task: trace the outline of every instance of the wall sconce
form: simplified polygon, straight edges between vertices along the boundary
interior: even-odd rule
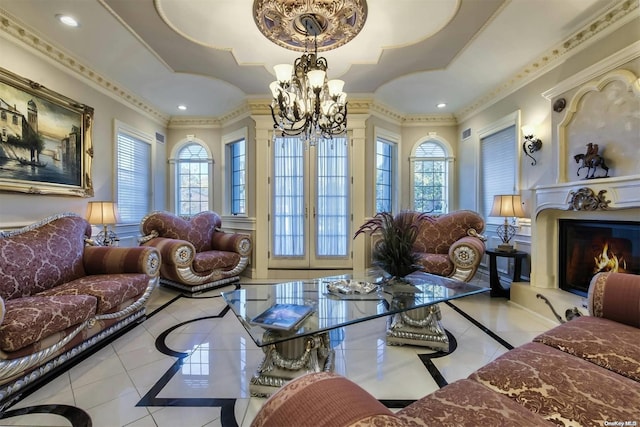
[[[535,166],[537,162],[535,158],[531,155],[542,148],[542,141],[534,136],[535,129],[531,126],[528,125],[521,128],[525,140],[523,143],[522,147],[525,154],[533,160],[531,164]]]
[[[497,250],[504,252],[513,252],[514,248],[509,242],[515,235],[517,231],[516,227],[513,225],[508,223],[508,217],[513,217],[522,218],[526,216],[522,208],[521,195],[495,195],[492,208],[488,216],[497,217],[504,217],[504,224],[496,229],[496,232],[501,239],[503,243],[497,246]]]
[[[102,246],[115,246],[119,240],[115,232],[108,230],[108,226],[117,224],[118,220],[118,214],[116,202],[98,201],[96,202],[89,202],[87,212],[86,218],[89,223],[95,225],[102,225],[103,229],[94,239],[96,243]]]

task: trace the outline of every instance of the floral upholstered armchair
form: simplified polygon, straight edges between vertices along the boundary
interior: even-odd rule
[[[485,221],[478,213],[468,210],[461,210],[431,217],[420,222],[418,234],[413,248],[419,255],[418,262],[426,272],[446,277],[450,277],[467,282],[471,280],[475,274],[485,252],[485,237],[481,235],[485,227]]]
[[[223,232],[220,228],[222,223],[221,217],[215,212],[209,211],[200,212],[189,219],[185,219],[172,213],[156,211],[146,216],[141,223],[141,232],[143,236],[140,240],[141,245],[155,247],[160,251],[163,261],[160,268],[160,284],[172,287],[191,293],[195,293],[239,281],[239,276],[248,265],[252,248],[252,241],[250,235]]]

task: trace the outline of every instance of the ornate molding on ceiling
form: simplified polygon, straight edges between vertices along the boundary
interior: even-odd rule
[[[300,0],[254,0],[253,7],[253,17],[257,27],[264,36],[274,43],[287,49],[301,52],[306,50],[310,36],[316,35],[317,48],[318,52],[327,51],[342,46],[354,38],[362,29],[367,17],[367,5],[365,0],[320,1]],[[309,26],[304,17],[310,17],[315,25]],[[313,50],[311,45],[308,50]]]
[[[474,114],[492,105],[560,64],[569,56],[575,53],[578,48],[584,47],[585,43],[597,40],[596,36],[604,36],[606,30],[614,29],[637,16],[640,2],[636,0],[620,0],[608,10],[569,37],[546,52],[501,85],[454,114],[460,123]]]
[[[191,116],[189,117],[175,116],[170,119],[167,125],[167,129],[192,128],[221,128],[222,126],[221,122],[218,118],[206,117],[195,117]]]
[[[118,84],[109,80],[94,70],[80,62],[73,56],[59,48],[47,42],[39,35],[6,11],[0,7],[0,29],[9,36],[25,44],[51,60],[63,66],[63,68],[87,80],[100,91],[113,98],[124,102],[162,125],[167,125],[170,117],[151,106],[146,102]]]
[[[638,16],[640,3],[636,0],[619,0],[607,11],[540,57],[499,87],[455,113],[455,117],[439,116],[403,115],[372,100],[349,100],[349,112],[378,114],[405,125],[435,124],[452,125],[459,123],[510,94],[559,64],[569,55],[608,30],[612,30]],[[165,126],[195,126],[218,127],[253,114],[263,115],[263,107],[259,107],[260,102],[249,100],[242,106],[216,118],[170,116],[163,113],[126,89],[109,80],[61,49],[49,43],[5,10],[0,7],[0,30],[10,38],[17,40],[90,83],[94,87],[112,98],[120,101]]]

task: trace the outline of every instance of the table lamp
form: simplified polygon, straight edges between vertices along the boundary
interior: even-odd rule
[[[104,201],[95,201],[93,202],[89,202],[87,212],[86,218],[89,223],[95,225],[102,225],[103,229],[94,239],[97,244],[104,246],[112,246],[119,240],[115,232],[109,230],[107,226],[117,224],[118,220],[118,213],[116,203]]]
[[[516,234],[517,230],[515,226],[508,223],[508,217],[514,217],[521,218],[526,216],[522,208],[522,203],[520,195],[495,195],[492,208],[489,215],[495,217],[504,217],[504,224],[496,229],[497,234],[501,239],[503,243],[499,245],[496,250],[506,252],[513,252],[514,248],[509,242],[514,235]]]

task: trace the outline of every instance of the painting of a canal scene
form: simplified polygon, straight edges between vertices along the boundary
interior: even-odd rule
[[[35,82],[27,80],[8,71],[0,68],[0,190],[39,194],[56,194],[89,197],[93,195],[91,180],[91,163],[92,159],[91,132],[93,109],[47,89]]]

